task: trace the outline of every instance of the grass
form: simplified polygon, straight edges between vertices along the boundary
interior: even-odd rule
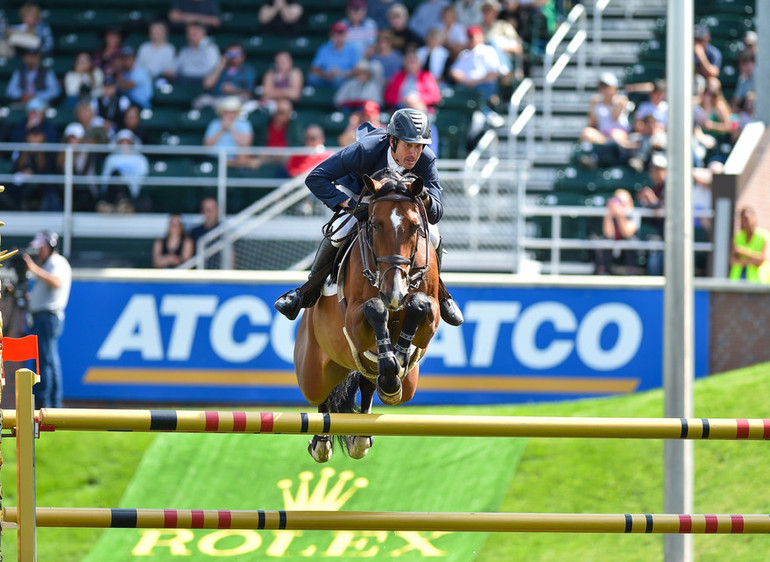
[[[519,445],[509,448],[483,440],[464,441],[433,438],[378,438],[373,451],[364,461],[336,458],[328,465],[338,471],[352,470],[370,480],[369,489],[378,491],[373,482],[385,482],[371,506],[362,492],[343,509],[375,509],[454,510],[495,510],[517,512],[662,513],[663,442],[659,440],[540,439],[514,440]],[[37,441],[37,476],[38,504],[49,506],[113,506],[156,507],[240,507],[255,487],[268,487],[275,498],[274,505],[248,507],[279,510],[276,482],[288,467],[290,477],[304,470],[320,470],[305,452],[302,436],[263,437],[231,436],[256,440],[257,446],[225,445],[228,436],[58,432]],[[569,534],[455,534],[474,543],[471,551],[458,547],[465,559],[449,554],[438,559],[483,562],[513,561],[637,561],[662,560],[663,535]],[[695,441],[695,513],[770,513],[764,490],[770,453],[766,442]],[[770,363],[697,381],[695,388],[695,417],[770,418]],[[410,408],[407,413],[446,413],[520,415],[659,417],[663,411],[663,392],[654,392],[587,401],[518,406]],[[61,561],[103,560],[114,537],[129,531],[79,529],[38,529],[38,559]],[[694,536],[695,557],[699,562],[720,561],[757,562],[770,559],[770,549],[765,536]],[[13,439],[2,442],[3,464],[2,479],[5,505],[15,505],[15,455]],[[424,496],[399,493],[398,483],[408,468],[417,476],[414,486],[431,491]],[[4,532],[2,547],[7,560],[15,560],[15,532]],[[211,560],[211,556],[184,556],[188,560]],[[448,539],[436,538],[433,544],[450,546]],[[379,558],[399,552],[383,549]],[[169,461],[181,453],[186,462]],[[230,487],[227,501],[220,496]],[[469,493],[480,497],[469,503]],[[206,483],[220,479],[215,487]],[[135,534],[128,543],[137,544]]]

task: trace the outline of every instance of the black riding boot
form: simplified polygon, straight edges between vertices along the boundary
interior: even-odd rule
[[[460,326],[464,321],[462,313],[452,298],[441,278],[439,276],[439,295],[440,314],[443,321],[452,326]],[[441,239],[436,250],[439,272],[440,275],[443,253],[443,241]]]
[[[315,255],[308,278],[309,282],[299,288],[290,291],[280,296],[274,304],[274,308],[290,320],[294,320],[302,308],[307,308],[314,305],[320,296],[321,286],[326,276],[317,275],[323,268],[331,264],[336,254],[337,249],[328,238],[324,237]]]

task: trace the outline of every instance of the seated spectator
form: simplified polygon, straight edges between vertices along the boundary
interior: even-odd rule
[[[515,70],[519,78],[523,78],[523,64],[522,60],[523,50],[522,42],[516,30],[511,23],[498,17],[501,10],[501,4],[496,0],[484,0],[482,4],[482,21],[481,26],[484,33],[485,41],[496,49],[502,66],[502,79],[510,84],[513,78]]]
[[[705,134],[713,136],[718,141],[731,142],[731,135],[737,127],[737,122],[732,121],[730,107],[722,92],[721,84],[718,79],[712,78],[707,81],[707,85],[697,104],[693,105],[693,118],[694,124],[700,127]]]
[[[403,69],[396,73],[385,89],[384,99],[389,110],[393,110],[408,107],[417,109],[431,116],[435,116],[435,107],[441,100],[441,94],[438,84],[433,76],[429,71],[422,68],[416,51],[410,49],[404,56]]]
[[[162,238],[156,239],[153,244],[152,255],[153,268],[174,268],[192,258],[194,254],[194,243],[192,238],[187,233],[182,222],[182,216],[176,213],[169,215],[169,220],[166,235]]]
[[[149,198],[142,191],[142,182],[149,172],[149,163],[146,157],[136,149],[137,139],[129,130],[119,130],[115,137],[115,150],[109,154],[105,160],[101,176],[102,183],[96,208],[100,212],[109,212],[130,213],[136,211],[149,211]]]
[[[6,97],[11,101],[10,106],[14,108],[22,108],[33,98],[37,98],[47,103],[53,102],[60,94],[61,90],[58,79],[53,70],[41,65],[41,54],[39,50],[29,49],[22,56],[22,65],[14,70],[6,87]]]
[[[58,141],[58,136],[55,125],[45,116],[45,112],[47,105],[44,101],[38,98],[32,98],[27,103],[25,107],[25,117],[23,121],[12,126],[8,138],[9,142],[20,143],[25,141],[28,131],[34,128],[39,128],[43,130],[46,143],[54,143]]]
[[[656,153],[652,156],[648,170],[652,185],[643,187],[636,197],[642,207],[663,211],[667,173],[667,159],[665,155],[660,153]],[[664,221],[662,217],[657,216],[643,219],[643,223],[650,225],[650,233],[645,238],[649,241],[664,241]],[[658,250],[650,250],[647,257],[647,275],[663,275],[663,252]]]
[[[62,203],[61,184],[40,182],[35,179],[37,175],[56,175],[56,153],[39,150],[36,146],[46,142],[45,133],[40,126],[27,129],[25,140],[26,145],[23,150],[14,153],[12,171],[15,175],[12,187],[6,194],[9,199],[10,206],[13,210],[32,211],[36,210],[53,212],[62,210]]]
[[[403,54],[408,47],[419,47],[423,42],[420,36],[414,33],[409,27],[409,13],[406,7],[402,4],[398,3],[394,3],[388,11],[388,25],[393,37],[393,48],[399,51]]]
[[[293,102],[297,101],[301,96],[304,83],[304,77],[301,70],[295,66],[291,54],[287,51],[278,51],[274,57],[274,64],[265,74],[263,78],[262,85],[261,105],[265,105],[271,101],[275,102],[279,99],[287,99]]]
[[[665,152],[667,145],[667,135],[664,126],[657,120],[653,114],[648,114],[640,121],[639,130],[635,132],[631,150],[626,152],[613,143],[604,146],[610,148],[613,144],[616,149],[612,155],[607,157],[604,161],[598,155],[598,166],[605,167],[624,163],[624,156],[628,155],[627,164],[637,172],[641,172],[648,168],[653,154],[657,152]],[[594,154],[601,154],[602,150],[598,147],[594,147]]]
[[[41,19],[40,9],[38,5],[30,2],[22,5],[19,9],[19,16],[21,23],[8,26],[7,31],[8,42],[10,46],[23,50],[30,49],[34,49],[39,50],[42,55],[51,55],[54,49],[54,39],[49,25]]]
[[[482,0],[456,0],[453,4],[456,14],[456,21],[465,28],[475,25],[482,25]]]
[[[301,3],[288,0],[269,0],[260,7],[258,14],[258,20],[264,32],[268,30],[270,34],[292,37],[297,36],[302,33],[303,27],[301,21],[304,9]]]
[[[743,47],[742,53],[750,54],[756,57],[758,42],[758,33],[753,30],[747,30],[744,34],[742,39]]]
[[[429,29],[435,25],[441,18],[442,10],[446,7],[453,4],[448,0],[422,0],[416,4],[412,15],[409,19],[408,27],[414,34],[420,38],[420,42],[417,46],[423,43]]]
[[[205,28],[199,24],[189,24],[186,28],[186,45],[180,49],[175,59],[173,68],[164,75],[177,84],[202,87],[203,80],[216,66],[220,59],[220,50],[214,41],[207,36]]]
[[[652,82],[652,89],[649,94],[649,99],[642,101],[639,105],[634,113],[634,130],[638,131],[647,116],[652,115],[661,126],[666,127],[668,106],[666,99],[666,85],[665,80],[661,79]]]
[[[367,15],[374,20],[379,30],[387,29],[389,27],[388,16],[388,11],[396,2],[396,0],[367,0]]]
[[[239,149],[253,146],[254,131],[250,122],[240,116],[242,105],[240,99],[236,96],[228,96],[219,103],[216,110],[217,118],[210,122],[205,132],[203,140],[204,147],[227,148],[227,164],[232,167],[256,169],[259,165],[259,161],[254,155],[246,154]]]
[[[228,46],[216,67],[203,78],[203,87],[206,92],[194,100],[193,105],[197,110],[206,107],[216,107],[222,99],[228,96],[237,96],[243,103],[252,99],[256,81],[256,72],[250,64],[245,63],[245,53],[242,47],[236,43]]]
[[[169,22],[174,29],[181,30],[192,24],[203,26],[207,28],[219,28],[221,25],[221,12],[218,0],[173,0],[172,5],[167,17]]]
[[[738,112],[733,115],[733,121],[738,124],[733,134],[732,141],[734,143],[740,135],[744,127],[748,124],[756,120],[756,92],[752,90],[748,92],[746,96],[738,108]]]
[[[351,77],[344,81],[337,90],[334,95],[334,103],[337,108],[350,112],[356,110],[361,107],[363,103],[369,100],[374,101],[381,105],[383,100],[382,89],[382,85],[372,71],[372,63],[365,60],[361,60],[354,67]]]
[[[116,66],[123,44],[123,33],[121,27],[109,27],[104,32],[102,40],[102,44],[93,54],[93,65],[101,69],[105,76],[112,75],[117,71]]]
[[[76,57],[73,68],[66,73],[64,79],[64,88],[66,97],[65,102],[65,107],[72,109],[82,99],[90,100],[95,99],[101,96],[104,79],[104,75],[101,69],[93,66],[91,55],[87,52],[80,52]]]
[[[79,179],[78,176],[96,176],[101,168],[96,164],[98,160],[96,153],[75,149],[72,158],[72,172],[75,177],[73,189],[73,210],[77,212],[91,212],[95,210],[95,206],[98,195],[98,186],[93,182],[87,183]],[[66,144],[79,146],[85,143],[85,130],[80,123],[73,122],[66,127],[61,141]],[[66,174],[66,151],[63,150],[56,155],[56,165],[57,173]]]
[[[133,47],[125,46],[121,50],[121,54],[118,60],[116,67],[115,77],[119,95],[124,95],[133,103],[138,105],[143,108],[147,108],[151,107],[151,101],[154,94],[153,80],[147,70],[137,64]]]
[[[346,17],[342,20],[347,26],[346,42],[353,45],[358,49],[360,57],[369,57],[373,51],[378,31],[377,25],[372,18],[367,17],[367,5],[366,0],[348,0],[346,7]]]
[[[467,46],[467,30],[468,26],[462,24],[458,20],[456,7],[453,5],[448,5],[442,11],[440,21],[433,26],[441,31],[443,39],[443,46],[448,49],[450,56],[450,60],[454,61],[459,54]],[[479,12],[479,20],[481,15]]]
[[[758,227],[758,222],[756,212],[752,207],[744,207],[740,212],[740,228],[734,236],[731,253],[729,279],[734,280],[744,280],[750,283],[770,283],[770,273],[767,258],[767,251],[770,239],[770,234],[765,229]]]
[[[76,106],[76,119],[88,130],[91,126],[103,127],[109,136],[113,135],[119,130],[125,114],[132,102],[128,97],[119,92],[116,80],[113,76],[107,76],[104,82],[102,95],[94,101]]]
[[[295,154],[289,157],[286,164],[286,168],[287,172],[290,177],[295,177],[309,171],[332,155],[335,151],[327,150],[325,146],[325,135],[323,129],[319,125],[311,124],[306,127],[304,131],[304,146],[316,150],[311,154]]]
[[[347,125],[343,132],[338,136],[337,140],[339,146],[343,147],[353,143],[356,139],[356,133],[359,127],[364,123],[369,122],[373,127],[386,128],[386,124],[380,123],[380,117],[381,109],[378,103],[371,101],[366,101],[359,110],[354,112],[349,116]]]
[[[393,45],[393,33],[389,30],[380,30],[377,34],[377,38],[372,53],[369,58],[370,62],[378,66],[377,70],[378,78],[382,81],[383,87],[402,66],[403,53],[395,49]]]
[[[529,46],[530,50],[542,50],[547,40],[555,30],[556,22],[556,9],[554,0],[505,0],[502,5],[500,17],[510,22],[518,32],[525,44]]]
[[[354,46],[347,43],[346,39],[347,27],[344,22],[338,21],[330,27],[330,39],[321,45],[316,52],[311,64],[307,78],[307,84],[314,86],[324,86],[338,88],[346,78],[350,76],[354,67],[360,58],[359,52]]]
[[[744,50],[738,57],[738,64],[739,74],[733,95],[731,99],[731,109],[733,113],[739,113],[742,106],[746,98],[750,92],[756,92],[755,81],[755,58],[753,53]]]
[[[723,60],[721,51],[711,43],[711,36],[709,28],[706,25],[698,24],[694,26],[694,59],[695,73],[700,75],[707,79],[719,77]]]
[[[202,200],[201,207],[202,222],[197,226],[191,229],[189,233],[194,242],[196,254],[203,249],[199,244],[199,240],[218,226],[219,226],[219,208],[217,200],[212,197],[207,197]],[[222,256],[221,252],[217,252],[206,259],[204,263],[204,269],[220,269],[222,266]],[[218,236],[207,244],[206,248],[219,240]]]
[[[640,217],[634,211],[633,199],[628,191],[624,189],[619,189],[614,192],[612,197],[607,200],[605,213],[602,223],[601,240],[637,240],[636,234],[640,225]],[[638,252],[634,250],[615,248],[596,248],[595,253],[595,274],[604,275],[612,273],[612,265],[619,262],[628,268],[634,268],[638,262]]]
[[[628,147],[628,135],[630,131],[629,110],[628,98],[618,92],[619,83],[615,75],[609,72],[605,72],[600,75],[598,94],[592,96],[588,114],[588,126],[582,130],[579,141],[599,145],[615,142],[622,147]]]
[[[138,48],[136,61],[138,65],[146,70],[154,80],[162,76],[173,68],[177,52],[176,47],[168,41],[168,29],[167,24],[163,21],[154,21],[149,25],[148,34],[149,40],[142,43]]]
[[[450,69],[450,75],[457,86],[474,89],[481,95],[482,101],[480,110],[487,117],[490,125],[496,127],[502,126],[505,121],[489,107],[499,105],[498,82],[503,70],[497,53],[494,48],[484,42],[483,30],[478,26],[473,26],[467,29],[468,43],[467,48],[461,52]]]
[[[449,79],[449,66],[450,52],[443,44],[443,33],[440,28],[433,27],[428,33],[426,37],[426,44],[418,48],[416,51],[421,66],[427,70],[433,75],[439,86],[446,84]]]
[[[127,107],[123,113],[122,124],[119,128],[131,131],[137,139],[137,144],[148,144],[149,137],[148,133],[141,120],[141,109],[137,104],[132,104]]]
[[[276,101],[275,109],[268,122],[264,132],[264,138],[260,138],[259,145],[274,148],[282,148],[292,146],[297,146],[302,144],[302,134],[297,117],[292,102],[287,99],[281,99]],[[272,163],[283,164],[286,159],[282,157],[274,157],[270,158],[263,158],[262,161],[266,163]]]

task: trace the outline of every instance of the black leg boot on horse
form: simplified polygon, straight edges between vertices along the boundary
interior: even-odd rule
[[[334,246],[329,238],[324,237],[317,251],[309,273],[308,280],[305,284],[282,295],[277,299],[274,305],[275,309],[290,320],[295,320],[301,309],[313,306],[320,296],[322,284],[331,270],[338,248]]]
[[[454,326],[459,326],[465,321],[461,311],[454,301],[451,295],[448,291],[442,279],[439,277],[439,296],[440,313],[442,320],[448,324]],[[443,240],[440,240],[436,250],[439,273],[441,272],[443,252]]]

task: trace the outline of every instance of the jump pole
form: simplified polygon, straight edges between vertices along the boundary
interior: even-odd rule
[[[43,408],[36,413],[41,430],[107,431],[217,433],[302,434],[408,436],[477,437],[612,438],[712,440],[770,440],[770,419],[670,418],[593,418],[448,415],[341,414],[226,411],[148,410]],[[5,409],[2,422],[5,430],[16,426],[17,411]]]
[[[770,534],[770,514],[745,515],[713,514],[686,515],[670,514],[613,514],[441,512],[293,511],[280,510],[272,511],[79,508],[78,508],[37,508],[37,525],[41,527],[59,527],[187,529],[307,530],[493,532],[618,533],[689,534]],[[3,509],[6,522],[16,522],[17,510],[11,506]]]

